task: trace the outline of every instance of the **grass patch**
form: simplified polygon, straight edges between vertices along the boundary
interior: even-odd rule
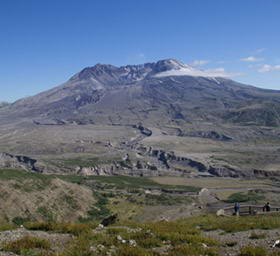
[[[258,246],[247,246],[242,248],[241,248],[240,252],[240,256],[267,256],[268,254],[266,249],[262,247]]]
[[[110,254],[115,256],[128,255],[147,255],[156,256],[160,255],[157,249],[169,256],[181,256],[186,255],[199,256],[215,256],[219,255],[219,249],[223,250],[223,247],[234,247],[238,243],[234,241],[224,242],[222,243],[208,236],[203,235],[202,231],[211,230],[222,230],[226,232],[234,232],[255,229],[267,229],[280,228],[280,221],[278,215],[262,216],[249,216],[240,218],[232,217],[219,217],[212,215],[204,215],[206,216],[192,217],[175,221],[165,222],[147,223],[124,222],[113,225],[106,229],[97,232],[92,230],[98,226],[92,223],[79,224],[59,223],[29,223],[25,225],[28,229],[50,231],[64,233],[70,233],[75,235],[74,239],[60,256],[88,256],[99,255],[104,256]],[[240,256],[275,256],[278,254],[269,254],[263,247],[257,247],[247,246],[240,249]],[[250,237],[261,237],[261,233],[256,234],[252,233]],[[106,205],[107,201],[100,197],[100,203]],[[135,240],[135,247],[129,244],[130,240]]]
[[[192,199],[184,197],[172,196],[164,194],[158,195],[147,194],[146,196],[145,194],[144,204],[149,205],[173,205],[186,203],[190,203]]]
[[[265,196],[264,195],[253,191],[249,191],[248,193],[240,192],[231,194],[225,202],[229,203],[242,202],[255,202],[255,203],[261,200],[264,200],[265,198]]]
[[[264,233],[260,233],[252,232],[249,237],[251,239],[263,239],[267,237],[268,236]]]
[[[238,218],[234,217],[226,217],[210,215],[201,216],[188,218],[180,221],[184,224],[189,225],[193,227],[198,227],[202,230],[207,231],[218,230],[222,230],[227,233],[232,233],[236,232],[252,230],[256,229],[267,230],[280,228],[280,220],[279,215],[275,214],[276,215],[263,216],[259,215],[255,216],[246,216]]]
[[[42,239],[35,237],[31,237],[27,236],[23,238],[18,240],[6,243],[2,249],[2,250],[15,253],[21,255],[24,251],[32,249],[42,249],[47,250],[51,249],[51,246],[48,240]]]
[[[66,202],[70,208],[72,208],[74,210],[78,210],[80,209],[79,205],[77,201],[74,197],[70,195],[64,194],[61,198],[63,202]]]
[[[84,222],[90,222],[99,221],[110,215],[111,213],[110,209],[108,207],[109,201],[107,197],[110,197],[110,194],[102,194],[97,192],[93,192],[93,196],[97,199],[96,205],[95,203],[88,212],[87,211],[88,217],[86,218],[79,218],[79,221],[83,223]]]
[[[25,192],[30,192],[35,191],[42,190],[49,186],[53,178],[52,176],[46,175],[19,170],[13,169],[0,169],[0,180],[4,180],[5,181],[10,180],[14,180],[18,182],[12,186],[15,189],[21,190]]]
[[[37,208],[37,213],[38,213],[45,219],[43,220],[50,221],[54,221],[56,218],[52,211],[51,210],[44,206],[40,207]]]
[[[201,246],[185,245],[181,245],[173,248],[169,251],[168,256],[183,256],[187,255],[196,256],[217,256],[219,255],[217,249],[211,248],[204,248]]]
[[[143,248],[139,247],[134,247],[134,248],[124,245],[126,246],[122,246],[114,255],[115,256],[157,256],[161,255],[155,252],[149,251]]]
[[[184,192],[198,192],[202,188],[190,186],[172,185],[163,185],[155,182],[148,178],[142,177],[119,176],[91,176],[87,177],[72,175],[57,175],[54,176],[66,181],[75,183],[82,184],[89,182],[93,182],[103,184],[105,188],[128,189],[134,189],[132,190],[139,189],[165,189],[176,190]]]
[[[93,223],[84,224],[76,223],[66,223],[46,222],[29,222],[24,225],[26,229],[33,230],[37,230],[46,231],[46,232],[50,231],[58,233],[67,233],[75,235],[79,235],[85,232],[89,232],[89,231],[97,226],[97,224]]]
[[[18,227],[14,224],[6,223],[0,223],[0,232],[3,231],[16,229]]]
[[[91,184],[93,183],[101,185],[101,187],[105,188],[128,189],[158,189],[177,190],[183,192],[198,192],[202,188],[190,186],[176,185],[163,185],[155,182],[148,178],[142,177],[118,176],[91,176],[87,177],[75,175],[47,175],[19,170],[13,169],[0,169],[0,180],[15,180],[19,182],[14,188],[17,189],[29,191],[41,190],[45,188],[50,184],[53,179],[58,178],[67,182],[82,184]],[[33,181],[28,183],[21,183],[27,180]]]

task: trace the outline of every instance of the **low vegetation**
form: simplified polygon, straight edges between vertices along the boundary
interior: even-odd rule
[[[223,248],[235,247],[239,242],[233,241],[218,241],[205,234],[206,231],[213,230],[217,230],[227,232],[251,231],[249,238],[254,239],[260,239],[265,238],[264,232],[257,233],[253,230],[262,229],[266,230],[271,229],[280,228],[280,223],[279,216],[252,216],[236,218],[237,217],[219,217],[211,215],[204,215],[206,216],[192,217],[170,222],[164,221],[153,223],[119,222],[106,228],[101,228],[97,226],[98,222],[90,222],[82,224],[46,222],[30,222],[24,224],[25,228],[35,231],[39,230],[54,233],[65,233],[73,235],[73,239],[70,243],[66,243],[62,249],[58,252],[53,251],[52,242],[34,237],[25,237],[15,241],[8,242],[3,246],[3,250],[16,253],[23,256],[40,256],[44,255],[51,256],[91,256],[98,255],[103,256],[107,255],[118,256],[158,256],[163,254],[169,256],[182,256],[186,255],[197,256],[215,256],[222,255]],[[280,256],[275,252],[271,254],[268,249],[257,246],[245,246],[240,249],[240,256]]]
[[[168,206],[189,204],[192,200],[188,193],[196,194],[201,188],[189,186],[162,185],[151,180],[145,177],[126,177],[116,176],[112,177],[67,175],[46,175],[11,169],[0,169],[0,181],[3,186],[3,190],[0,196],[0,202],[6,206],[7,198],[17,198],[19,204],[14,206],[12,210],[7,208],[0,212],[0,219],[19,225],[32,221],[45,221],[52,222],[65,220],[66,221],[75,221],[86,222],[99,221],[112,213],[123,213],[126,206],[129,213],[127,218],[131,220],[138,217],[142,213],[142,209],[146,206]],[[10,219],[5,219],[6,214]],[[48,198],[52,198],[51,204]],[[171,194],[172,190],[177,193]]]
[[[101,193],[94,192],[93,195],[97,200],[97,201],[91,208],[87,213],[88,213],[88,217],[86,218],[79,218],[79,221],[82,222],[99,221],[110,215],[111,212],[110,211],[108,208],[109,201],[105,193],[101,194]]]
[[[275,215],[263,216],[262,215],[252,216],[243,216],[239,218],[225,217],[218,217],[211,215],[207,215],[203,217],[194,217],[190,219],[181,220],[184,224],[184,221],[189,222],[185,224],[199,227],[202,230],[206,231],[221,230],[227,233],[232,233],[236,232],[252,230],[257,229],[264,230],[275,229],[280,228],[280,220],[279,215]]]
[[[35,231],[41,230],[42,231],[46,231],[46,232],[50,231],[58,233],[63,233],[72,234],[77,236],[85,232],[89,232],[91,229],[96,228],[97,224],[95,223],[89,223],[85,224],[81,223],[65,223],[47,222],[28,222],[24,224],[25,228]]]
[[[169,190],[167,189],[173,190],[175,189],[184,192],[197,192],[202,188],[192,186],[174,185],[163,185],[155,182],[148,178],[142,177],[120,176],[90,176],[86,177],[74,175],[55,175],[55,177],[59,178],[66,181],[81,184],[91,184],[93,183],[102,185],[103,188],[112,189],[112,188],[119,189],[123,189],[127,190],[131,189],[135,190],[136,189],[164,189]]]
[[[6,223],[0,223],[0,233],[2,231],[11,230],[16,228],[18,227],[14,224]]]
[[[33,173],[25,171],[13,169],[0,169],[0,180],[7,181],[15,181],[18,183],[12,185],[14,189],[21,190],[25,192],[39,191],[44,189],[48,186],[50,185],[51,181],[53,178],[51,176],[39,174],[37,173]],[[30,182],[25,182],[28,181]]]
[[[200,256],[211,256],[222,255],[224,249],[231,249],[238,250],[239,241],[228,240],[224,241],[217,240],[208,236],[208,231],[214,231],[219,234],[223,234],[247,231],[246,239],[256,244],[259,240],[266,238],[265,230],[280,228],[280,219],[278,215],[230,217],[219,217],[212,215],[204,215],[182,219],[175,221],[164,221],[153,223],[148,222],[142,223],[133,222],[133,212],[153,206],[168,207],[176,207],[181,204],[185,206],[196,200],[192,195],[199,191],[199,187],[168,185],[161,185],[147,178],[125,177],[91,177],[52,175],[48,176],[20,171],[4,169],[0,171],[0,180],[16,181],[8,183],[13,185],[20,184],[14,188],[19,193],[27,193],[31,195],[24,185],[39,192],[50,184],[54,187],[62,184],[72,184],[66,189],[60,191],[58,199],[61,204],[72,212],[81,210],[78,198],[73,191],[73,187],[81,188],[77,184],[87,188],[87,197],[92,199],[83,213],[77,217],[76,222],[58,222],[57,212],[51,204],[39,204],[35,206],[36,214],[41,216],[44,221],[38,221],[31,215],[25,216],[21,214],[9,220],[12,224],[0,223],[0,231],[11,230],[21,225],[30,231],[43,231],[51,233],[68,234],[71,241],[66,243],[58,250],[54,249],[53,240],[27,236],[1,245],[2,250],[15,253],[24,256],[91,256],[97,255],[126,256],[158,256],[164,254],[168,256],[179,256],[183,255]],[[255,192],[242,193],[233,193],[228,200],[232,202],[256,202],[263,199],[264,194]],[[117,223],[107,228],[97,227],[101,220],[123,208],[125,201],[127,208]],[[240,251],[240,256],[277,256],[264,248],[244,246]],[[173,195],[168,189],[176,191]],[[60,182],[53,184],[52,180]]]
[[[51,245],[49,241],[44,239],[42,239],[35,237],[29,237],[27,236],[23,238],[15,241],[13,241],[6,243],[2,249],[4,251],[12,252],[17,254],[24,255],[28,255],[28,251],[29,253],[32,249],[49,250],[51,249]]]
[[[251,239],[263,239],[267,237],[268,236],[264,233],[260,233],[252,232],[249,237]]]
[[[44,188],[50,184],[51,180],[58,178],[65,181],[74,183],[83,184],[90,184],[95,183],[101,185],[105,188],[128,189],[175,189],[184,192],[197,192],[201,189],[199,187],[176,185],[163,185],[155,182],[148,178],[142,177],[118,176],[87,176],[89,177],[74,175],[47,175],[19,170],[13,169],[0,169],[0,180],[14,180],[22,182],[27,180],[34,181],[29,185],[37,186],[33,188],[39,190],[40,188]],[[27,189],[25,183],[23,189]],[[21,189],[19,186],[18,189]]]
[[[265,195],[264,197],[263,193],[258,193],[254,191],[250,191],[246,193],[242,192],[235,193],[231,194],[225,202],[229,203],[242,202],[252,202],[257,203],[257,202],[265,199]]]
[[[243,247],[240,252],[240,256],[268,256],[268,253],[266,249],[262,247],[258,246],[245,246],[247,247]]]

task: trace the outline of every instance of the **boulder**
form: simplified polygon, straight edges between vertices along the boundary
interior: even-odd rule
[[[116,214],[112,214],[114,215],[111,215],[108,217],[102,220],[101,224],[105,227],[113,224],[116,223],[118,215]]]
[[[216,213],[217,216],[226,216],[224,209],[219,209]]]

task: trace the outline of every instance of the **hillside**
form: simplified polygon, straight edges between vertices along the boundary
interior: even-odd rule
[[[20,255],[24,256],[31,255],[39,256],[104,255],[118,256],[133,255],[139,256],[148,255],[154,256],[167,255],[172,256],[189,255],[211,255],[215,256],[224,255],[242,256],[249,255],[276,256],[280,249],[271,247],[279,237],[279,217],[277,213],[265,214],[261,211],[259,216],[214,216],[217,210],[233,205],[237,200],[243,205],[253,204],[262,205],[269,200],[273,208],[279,204],[279,182],[267,179],[201,178],[175,178],[159,177],[152,179],[141,177],[113,176],[109,177],[99,176],[92,176],[88,177],[73,175],[47,175],[11,169],[0,169],[0,255],[9,256]],[[105,227],[99,225],[101,221],[114,214],[118,214],[116,222]]]

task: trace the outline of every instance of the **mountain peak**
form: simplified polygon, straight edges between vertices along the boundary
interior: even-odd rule
[[[175,59],[163,59],[165,60],[161,60],[155,63],[155,65],[166,69],[165,71],[167,70],[171,70],[173,69],[178,70],[182,68],[186,67],[186,64]]]
[[[91,67],[87,67],[77,74],[70,79],[72,81],[78,81],[83,80],[88,81],[93,80],[98,82],[104,85],[114,83],[121,84],[125,84],[133,82],[142,80],[149,77],[158,78],[166,77],[171,76],[185,76],[202,77],[214,79],[217,82],[216,78],[221,77],[227,78],[228,77],[224,70],[219,69],[211,70],[203,70],[197,69],[190,65],[184,63],[175,59],[171,58],[169,59],[165,59],[155,62],[138,65],[128,65],[119,67],[108,64],[101,64],[99,63]],[[98,88],[104,87],[99,85]]]

